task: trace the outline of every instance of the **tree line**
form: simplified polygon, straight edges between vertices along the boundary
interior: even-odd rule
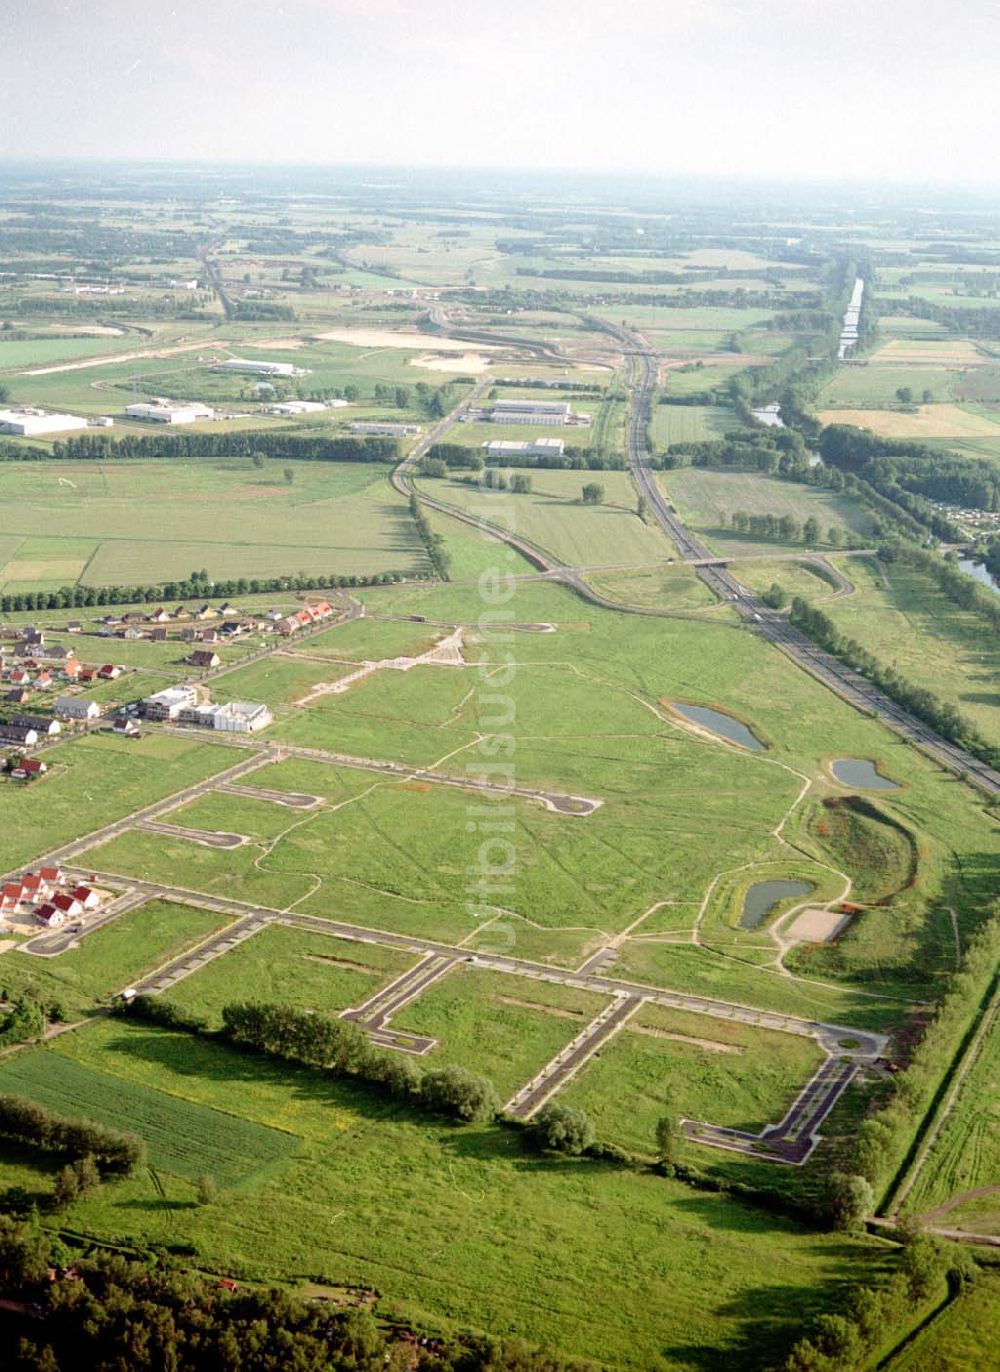
[[[110,586],[65,586],[54,591],[26,591],[0,595],[0,613],[142,604],[236,596],[387,585],[407,579],[409,574],[399,571],[379,573],[369,576],[336,574],[309,576],[302,575],[266,578],[235,578],[211,580],[205,570],[182,580]]]
[[[488,454],[484,457],[482,451],[454,443],[442,442],[432,445],[428,452],[429,458],[445,462],[446,467],[477,471],[482,469],[483,465],[560,470],[624,470],[627,464],[623,456],[568,445],[562,453],[538,455],[505,452],[500,456]]]
[[[816,516],[809,516],[803,523],[790,515],[762,514],[737,511],[728,516],[720,510],[719,517],[720,527],[724,529],[728,527],[737,532],[750,534],[754,536],[787,542],[801,542],[808,546],[816,546],[821,540],[821,526]],[[826,540],[835,546],[841,545],[843,534],[839,525],[829,527]]]
[[[251,457],[255,454],[286,460],[379,463],[396,463],[400,456],[399,442],[395,438],[379,436],[352,436],[326,437],[297,435],[275,430],[248,430],[243,432],[167,433],[113,437],[105,431],[78,435],[53,442],[51,454],[42,449],[8,440],[0,441],[0,461],[44,461],[48,460],[99,461],[206,457]]]
[[[451,558],[443,536],[433,530],[415,493],[410,493],[409,510],[434,571],[441,580],[448,580],[451,563]]]
[[[103,1177],[127,1177],[145,1161],[145,1143],[138,1135],[109,1128],[86,1119],[72,1120],[61,1116],[25,1098],[14,1095],[0,1095],[0,1137],[14,1143],[68,1156],[74,1159],[90,1157]]]

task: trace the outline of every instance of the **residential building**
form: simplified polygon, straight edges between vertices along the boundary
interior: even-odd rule
[[[35,917],[46,927],[56,927],[65,923],[68,914],[53,903],[47,903],[40,906],[35,912]]]
[[[211,713],[210,722],[207,716],[204,722],[217,730],[229,732],[244,733],[255,732],[271,723],[273,718],[270,710],[265,704],[237,701],[233,701],[221,705],[202,707]]]
[[[38,743],[39,735],[35,728],[19,726],[14,724],[0,723],[0,746],[31,747]]]
[[[60,697],[55,703],[53,708],[56,714],[65,719],[77,721],[88,721],[99,717],[102,712],[97,702],[80,697]]]
[[[70,893],[70,898],[77,901],[85,911],[97,908],[100,903],[100,896],[91,888],[83,884],[74,888]]]
[[[105,664],[99,668],[97,674],[100,679],[105,680],[117,680],[121,673],[121,668],[113,664]]]
[[[39,736],[55,736],[61,732],[61,723],[52,716],[14,715],[11,719],[10,723],[15,726],[36,730]]]
[[[214,668],[220,665],[221,660],[216,652],[209,650],[195,650],[186,659],[187,663],[199,669],[209,669]]]
[[[143,703],[143,712],[148,719],[174,721],[179,717],[182,711],[193,708],[197,705],[199,694],[195,686],[180,685],[167,688],[145,699]]]
[[[22,756],[10,774],[13,778],[21,780],[31,780],[46,773],[47,765],[43,760]]]

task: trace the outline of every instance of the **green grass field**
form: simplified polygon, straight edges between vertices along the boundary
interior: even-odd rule
[[[311,1073],[234,1054],[215,1044],[121,1023],[104,1023],[60,1041],[58,1049],[28,1056],[17,1086],[52,1095],[64,1108],[113,1102],[121,1116],[149,1133],[161,1192],[146,1175],[102,1189],[69,1212],[74,1229],[114,1233],[121,1241],[194,1243],[200,1264],[238,1278],[269,1280],[317,1274],[340,1284],[366,1280],[382,1292],[383,1308],[413,1318],[514,1332],[555,1349],[646,1372],[671,1372],[689,1365],[693,1350],[763,1367],[788,1345],[804,1318],[824,1308],[833,1290],[880,1250],[872,1240],[830,1239],[718,1196],[695,1194],[672,1182],[597,1165],[537,1158],[523,1152],[517,1134],[494,1128],[459,1129],[417,1117],[379,1097]],[[227,1190],[216,1206],[193,1207],[190,1176],[214,1171]]]
[[[627,473],[611,471],[595,472],[533,470],[531,494],[519,495],[484,490],[479,484],[455,479],[417,481],[418,489],[489,522],[514,530],[551,553],[555,558],[571,566],[659,561],[671,555],[672,549],[660,531],[638,519],[635,513],[637,496]],[[600,506],[584,506],[581,497],[582,486],[592,481],[605,487],[605,501]]]
[[[637,1012],[627,1026],[588,1063],[560,1094],[560,1102],[583,1110],[591,1117],[599,1138],[646,1156],[655,1157],[655,1127],[665,1114],[755,1131],[778,1121],[823,1059],[815,1041],[648,1005]],[[695,1149],[703,1163],[715,1156]]]
[[[986,1267],[961,1293],[954,1301],[895,1356],[884,1365],[888,1372],[965,1372],[973,1368],[986,1371],[997,1366],[995,1351],[996,1313],[1000,1296],[1000,1277],[994,1267]]]
[[[55,999],[70,1013],[85,1013],[97,1001],[103,1001],[132,982],[199,943],[228,921],[224,917],[172,902],[153,900],[85,936],[78,946],[54,958],[15,955],[10,949],[0,964],[0,980],[9,995],[15,992],[28,994],[44,1000]]]
[[[369,575],[388,570],[411,572],[425,568],[425,557],[403,499],[385,483],[385,468],[373,465],[270,461],[259,471],[246,459],[206,459],[197,461],[9,464],[0,469],[0,536],[20,539],[0,568],[0,588],[71,584],[104,585],[182,579],[201,567],[218,577],[265,577],[302,572]],[[292,485],[283,480],[284,464],[294,473]]]
[[[697,468],[684,468],[656,474],[659,486],[676,505],[682,519],[701,534],[714,550],[721,554],[757,553],[771,547],[801,548],[801,544],[786,544],[778,540],[760,539],[728,529],[728,523],[733,513],[789,515],[802,523],[812,515],[819,520],[823,541],[831,525],[840,528],[845,541],[865,540],[870,535],[871,519],[858,503],[832,492],[755,473]],[[727,516],[727,528],[721,526],[720,515]]]
[[[697,442],[722,438],[725,433],[739,429],[741,425],[733,410],[715,406],[657,404],[652,408],[651,441],[656,449],[661,450],[679,442]]]
[[[235,1187],[257,1179],[294,1156],[298,1146],[296,1136],[244,1119],[230,1109],[211,1108],[185,1100],[182,1096],[130,1081],[125,1081],[112,1072],[100,1070],[58,1052],[42,1049],[0,1063],[0,1091],[26,1095],[65,1117],[90,1119],[117,1129],[127,1128],[146,1139],[150,1164],[193,1182],[207,1174],[223,1187]],[[124,1033],[116,1024],[110,1024],[111,1033]],[[109,1049],[114,1053],[115,1039],[109,1038]]]

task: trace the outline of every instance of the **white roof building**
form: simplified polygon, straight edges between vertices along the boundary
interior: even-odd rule
[[[243,372],[269,376],[284,376],[288,377],[306,374],[302,371],[290,363],[263,360],[251,360],[236,358],[231,358],[219,363],[219,369]]]
[[[500,458],[519,456],[535,456],[540,457],[563,456],[565,449],[564,440],[553,438],[540,438],[525,441],[507,440],[491,440],[482,445],[488,456]]]
[[[169,424],[184,424],[215,418],[215,411],[200,402],[176,402],[163,398],[157,398],[149,402],[140,402],[126,406],[125,413],[127,418],[149,422]]]
[[[175,720],[182,710],[196,706],[198,701],[198,691],[194,686],[179,685],[165,689],[145,699],[143,703],[145,713],[149,718]]]
[[[371,435],[404,436],[418,435],[422,431],[419,425],[381,421],[358,421],[350,424],[350,431],[354,433]]]
[[[62,697],[55,702],[53,709],[55,714],[71,720],[86,720],[99,717],[101,710],[97,702],[80,697]]]
[[[68,414],[50,413],[32,407],[16,407],[0,410],[0,433],[22,436],[36,436],[50,433],[87,428],[87,421],[80,417]]]
[[[294,415],[325,411],[328,407],[326,403],[313,401],[289,401],[276,403],[267,407],[267,412],[276,415]]]

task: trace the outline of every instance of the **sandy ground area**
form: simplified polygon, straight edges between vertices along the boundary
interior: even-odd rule
[[[379,661],[365,661],[353,672],[334,682],[320,683],[293,703],[298,706],[306,706],[319,697],[332,694],[341,694],[349,690],[359,681],[380,670],[392,670],[406,672],[419,665],[454,666],[467,666],[462,647],[465,630],[460,626],[450,634],[440,639],[434,646],[418,657],[403,656]]]
[[[881,436],[892,438],[1000,438],[1000,415],[996,421],[953,404],[942,403],[917,406],[915,412],[871,409],[830,409],[819,412],[818,416],[823,424],[845,424],[867,429]]]
[[[260,349],[289,350],[299,349],[305,346],[307,340],[300,338],[290,338],[286,338],[259,340]]]
[[[437,336],[412,332],[359,328],[331,330],[318,335],[319,339],[345,343],[353,346],[369,348],[389,347],[411,349],[417,351],[427,351],[432,344],[435,352],[468,352],[469,342],[442,336]],[[508,351],[499,345],[495,351]]]
[[[53,332],[57,331],[92,336],[103,336],[120,337],[126,335],[126,330],[109,326],[65,324],[53,324],[49,326]]]
[[[783,942],[826,942],[831,940],[839,930],[849,922],[851,916],[832,910],[808,908],[802,911],[783,934]]]
[[[433,371],[451,372],[458,371],[470,374],[482,374],[491,364],[493,359],[475,352],[444,357],[431,353],[422,354],[409,360],[410,365]]]
[[[16,946],[16,940],[10,939],[0,939],[0,955],[1,955],[10,949]]]

